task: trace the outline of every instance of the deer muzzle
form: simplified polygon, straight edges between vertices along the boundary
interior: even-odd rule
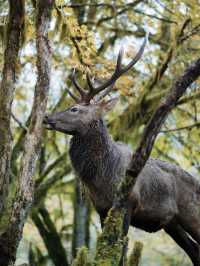
[[[52,130],[55,129],[56,122],[47,115],[45,115],[43,120],[43,124],[44,124],[46,129]]]

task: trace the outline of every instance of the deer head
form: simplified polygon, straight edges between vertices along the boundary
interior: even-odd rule
[[[44,123],[47,129],[59,131],[64,133],[73,135],[78,134],[85,134],[93,121],[100,119],[105,113],[112,109],[116,102],[116,98],[105,101],[105,96],[109,94],[113,87],[117,79],[123,74],[129,70],[132,66],[136,64],[138,60],[142,57],[147,40],[147,35],[138,52],[128,65],[124,67],[122,65],[123,50],[121,49],[118,55],[116,67],[114,72],[109,80],[99,86],[95,86],[89,74],[86,75],[87,79],[87,88],[82,88],[78,83],[76,79],[76,72],[74,68],[72,75],[72,81],[76,89],[80,96],[76,96],[75,94],[68,90],[67,91],[71,97],[75,100],[76,104],[62,112],[55,113],[45,116]]]

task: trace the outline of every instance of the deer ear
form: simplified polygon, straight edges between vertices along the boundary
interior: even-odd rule
[[[113,98],[107,101],[103,101],[100,103],[100,107],[103,112],[106,113],[112,110],[115,106],[119,98],[118,97],[114,97],[116,98]]]

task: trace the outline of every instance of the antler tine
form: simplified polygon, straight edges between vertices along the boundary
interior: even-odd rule
[[[121,48],[118,55],[117,62],[115,70],[110,79],[105,82],[105,83],[101,85],[96,87],[94,86],[90,76],[88,72],[86,75],[87,81],[89,87],[89,91],[86,92],[78,83],[76,80],[75,73],[75,67],[72,74],[72,81],[75,86],[75,87],[79,92],[81,96],[81,99],[80,99],[74,95],[69,91],[68,92],[72,98],[76,101],[81,102],[88,104],[89,104],[91,99],[96,95],[102,91],[105,91],[100,95],[96,98],[99,100],[106,96],[112,89],[116,81],[121,75],[129,70],[132,66],[136,64],[138,60],[142,57],[143,52],[148,39],[148,33],[147,33],[143,42],[139,50],[135,56],[127,66],[123,67],[122,68],[123,48]]]
[[[118,71],[121,71],[119,70],[123,67],[121,67],[122,63],[122,59],[123,57],[124,51],[123,47],[121,47],[119,52],[118,55],[117,59],[117,63],[115,71],[116,74]]]
[[[92,96],[97,94],[101,91],[108,87],[108,92],[104,95],[108,94],[111,89],[110,90],[110,85],[112,85],[113,81],[112,81],[118,74],[118,72],[120,72],[122,60],[123,54],[123,48],[121,48],[118,55],[116,68],[115,71],[110,80],[107,81],[104,85],[105,86],[100,86],[96,88],[93,84],[89,73],[87,72],[86,76],[91,96],[92,98]],[[104,93],[99,97],[102,98],[103,98]],[[114,80],[115,82],[115,79]],[[112,86],[111,87],[112,89]]]
[[[79,85],[76,79],[76,68],[74,68],[72,72],[71,78],[73,83],[75,87],[78,91],[80,93],[81,97],[84,97],[85,93],[84,89]]]
[[[96,103],[103,99],[104,97],[110,93],[113,88],[114,84],[114,83],[108,87],[100,93],[95,97],[95,101]]]
[[[131,67],[137,63],[140,58],[141,58],[144,51],[144,49],[148,39],[148,33],[147,33],[141,46],[138,52],[131,62],[125,67],[123,69],[122,64],[123,52],[123,48],[120,49],[117,60],[117,64],[114,72],[110,79],[103,84],[98,87],[95,88],[95,94],[96,94],[110,86],[115,83],[118,78],[124,73],[128,71]],[[107,91],[110,92],[110,90]]]
[[[148,40],[148,36],[149,34],[147,31],[147,33],[139,50],[135,56],[127,66],[122,69],[121,70],[121,74],[125,73],[126,72],[134,65],[139,61],[143,54],[144,50],[145,47]]]
[[[72,97],[75,101],[75,102],[79,103],[81,99],[74,95],[70,90],[66,88],[67,93],[71,96],[71,99]]]
[[[89,87],[89,89],[91,93],[95,91],[95,88],[90,77],[90,74],[87,72],[86,76],[88,85]]]

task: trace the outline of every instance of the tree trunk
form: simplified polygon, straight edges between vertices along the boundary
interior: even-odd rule
[[[5,212],[5,205],[6,199],[8,192],[8,188],[10,181],[10,161],[12,145],[12,136],[10,127],[11,111],[11,107],[13,99],[15,86],[14,88],[16,77],[16,67],[18,59],[18,54],[20,47],[20,42],[23,29],[24,21],[24,0],[18,0],[14,1],[10,0],[9,3],[9,20],[7,29],[6,44],[6,48],[4,54],[4,64],[2,76],[2,80],[0,88],[0,152],[0,218],[3,210]],[[1,221],[0,223],[0,230],[1,228]]]
[[[37,4],[36,35],[37,57],[37,61],[38,77],[35,92],[30,124],[25,138],[19,176],[15,181],[14,187],[15,192],[12,199],[8,198],[7,201],[13,203],[2,213],[1,222],[0,249],[0,265],[2,266],[13,265],[15,261],[17,248],[22,235],[23,226],[25,222],[29,208],[30,208],[33,200],[34,188],[33,176],[40,147],[42,132],[42,122],[46,107],[50,80],[50,50],[48,40],[48,32],[47,30],[49,26],[51,15],[51,11],[55,0],[39,0]],[[22,4],[23,1],[10,1],[10,5],[15,11],[16,2]],[[5,105],[9,114],[11,112],[11,101],[9,101],[10,104]],[[4,163],[1,161],[0,167],[5,171]],[[10,155],[7,159],[7,165],[10,165]],[[7,155],[7,152],[1,148],[1,152],[4,151],[3,156]],[[12,75],[14,71],[10,71],[7,76]],[[3,129],[5,130],[7,124],[3,123]],[[11,175],[9,167],[7,175]],[[17,15],[21,7],[17,10]],[[15,39],[11,39],[15,44]],[[4,120],[4,115],[0,117]],[[10,185],[9,190],[13,189]],[[16,22],[16,16],[13,20]]]

